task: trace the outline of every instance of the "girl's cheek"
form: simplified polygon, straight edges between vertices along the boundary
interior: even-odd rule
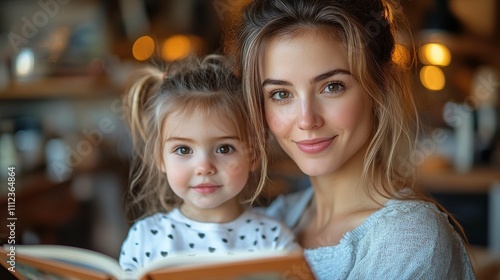
[[[231,161],[226,168],[226,172],[230,175],[233,176],[237,176],[243,173],[244,171],[242,164],[237,161]]]

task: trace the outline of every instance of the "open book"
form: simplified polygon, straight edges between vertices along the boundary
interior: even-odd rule
[[[315,279],[300,251],[291,252],[287,251],[240,252],[229,255],[214,255],[178,256],[168,257],[157,262],[152,263],[142,270],[133,273],[122,270],[117,261],[113,258],[104,254],[80,248],[57,245],[16,245],[14,250],[8,246],[0,247],[2,265],[10,271],[20,279],[118,279],[122,280],[135,279],[161,279],[240,280],[261,279],[266,280],[299,279]]]

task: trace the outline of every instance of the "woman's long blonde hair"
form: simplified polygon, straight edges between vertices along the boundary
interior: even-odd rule
[[[135,217],[141,217],[155,213],[168,211],[180,205],[182,201],[173,192],[167,183],[167,176],[160,168],[163,152],[163,135],[165,126],[182,125],[182,123],[169,123],[169,117],[174,113],[190,114],[194,112],[202,112],[215,121],[219,118],[226,118],[237,131],[239,138],[243,141],[248,160],[254,163],[260,160],[254,149],[250,140],[252,135],[249,128],[248,115],[241,89],[241,80],[233,74],[232,67],[224,57],[217,55],[210,55],[201,60],[195,57],[191,57],[162,66],[147,66],[137,71],[131,78],[132,82],[124,97],[124,106],[125,118],[131,134],[134,146],[134,154],[130,171],[130,184],[128,196],[131,203],[126,205]],[[259,169],[251,172],[248,182],[242,194],[245,201],[253,201],[260,192],[265,182],[265,177]]]
[[[229,32],[226,41],[226,51],[239,62],[243,88],[247,101],[254,131],[256,131],[255,144],[263,155],[268,153],[269,143],[268,131],[264,115],[264,103],[259,71],[259,60],[266,43],[272,38],[284,36],[294,36],[308,30],[319,30],[324,34],[328,34],[343,42],[347,53],[349,70],[372,100],[374,121],[371,141],[366,154],[360,184],[371,197],[376,193],[388,198],[407,199],[420,199],[434,202],[440,209],[448,214],[463,236],[463,231],[457,221],[438,203],[416,188],[416,165],[411,159],[415,152],[419,127],[418,115],[411,91],[410,74],[411,60],[406,63],[399,63],[393,56],[398,32],[396,22],[405,23],[401,7],[392,0],[297,0],[292,1],[276,0],[254,0],[244,8],[239,24]],[[413,189],[413,191],[402,191],[405,189]]]

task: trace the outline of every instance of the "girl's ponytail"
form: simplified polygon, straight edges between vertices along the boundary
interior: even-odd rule
[[[146,115],[151,105],[151,101],[159,91],[163,78],[163,74],[159,69],[152,67],[148,67],[136,72],[132,78],[133,83],[128,88],[124,97],[125,119],[128,123],[133,142],[139,157],[142,159],[144,158],[144,145],[150,135],[148,135],[148,130],[145,129],[147,120]]]

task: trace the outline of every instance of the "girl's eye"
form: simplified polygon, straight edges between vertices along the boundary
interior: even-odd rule
[[[216,152],[222,154],[226,154],[230,153],[235,150],[234,149],[232,146],[228,145],[222,145],[219,147],[218,148]]]
[[[288,92],[281,90],[276,90],[271,93],[271,98],[275,101],[282,101],[286,99],[291,98],[291,94]]]
[[[177,147],[174,151],[174,153],[181,155],[185,155],[193,153],[192,152],[192,151],[189,147],[181,146],[179,147]]]
[[[324,89],[324,92],[331,93],[338,93],[343,90],[345,86],[344,85],[342,82],[331,82],[326,85]]]

